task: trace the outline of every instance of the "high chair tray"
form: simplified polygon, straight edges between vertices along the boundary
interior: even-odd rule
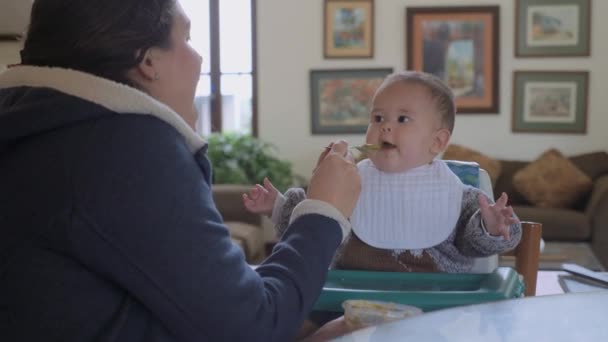
[[[343,312],[342,303],[349,299],[360,299],[386,301],[416,306],[425,311],[430,311],[445,308],[513,298],[522,297],[524,292],[524,285],[517,272],[511,268],[505,267],[499,267],[491,273],[485,274],[423,273],[412,273],[330,270],[326,282],[319,298],[315,305],[314,310],[324,311]]]

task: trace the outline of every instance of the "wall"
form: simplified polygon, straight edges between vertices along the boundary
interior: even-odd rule
[[[461,0],[457,2],[452,0],[375,0],[375,51],[373,59],[339,60],[323,60],[322,40],[323,28],[323,0],[259,0],[258,5],[258,33],[259,101],[258,108],[260,137],[279,146],[281,156],[292,160],[298,173],[309,176],[318,155],[329,141],[336,138],[343,138],[353,143],[362,143],[364,135],[345,135],[341,136],[311,135],[309,93],[309,69],[393,67],[396,71],[405,68],[405,6],[411,6],[472,5],[500,5],[500,114],[458,115],[452,142],[475,148],[491,156],[510,159],[533,159],[549,147],[557,147],[567,155],[596,150],[608,150],[608,117],[606,97],[603,93],[608,87],[608,42],[602,34],[608,31],[608,23],[597,13],[608,13],[608,1],[593,1],[591,57],[581,58],[514,58],[514,1]],[[588,134],[582,135],[511,133],[512,70],[540,70],[588,70],[590,74],[588,113]]]
[[[514,1],[460,0],[459,5],[489,5],[500,4],[501,39],[500,113],[483,115],[458,115],[452,142],[469,146],[495,157],[515,159],[532,159],[549,147],[556,147],[568,155],[595,150],[608,150],[608,139],[604,138],[608,129],[607,101],[602,93],[608,86],[608,41],[601,35],[608,30],[608,21],[603,21],[598,13],[608,13],[608,1],[593,1],[591,57],[583,58],[548,58],[542,59],[514,58]],[[309,69],[392,67],[398,71],[405,67],[405,6],[429,6],[429,0],[375,0],[375,51],[373,59],[337,60],[324,60],[322,50],[323,0],[258,0],[258,44],[259,92],[258,105],[260,137],[279,146],[281,156],[287,158],[293,162],[298,173],[308,176],[322,148],[332,139],[343,138],[353,143],[363,143],[364,135],[346,135],[340,136],[310,135]],[[588,110],[588,135],[571,135],[510,133],[512,72],[516,69],[563,70],[577,69],[590,71],[590,88]],[[18,62],[20,43],[0,42],[0,71],[5,64]],[[454,5],[454,0],[434,0],[433,5]]]
[[[0,41],[0,71],[4,70],[7,64],[18,63],[20,60],[19,56],[19,52],[21,48],[21,42],[4,41]]]

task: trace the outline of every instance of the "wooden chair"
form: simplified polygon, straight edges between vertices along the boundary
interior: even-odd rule
[[[525,286],[525,296],[534,296],[536,292],[537,277],[539,265],[540,249],[540,244],[542,233],[542,224],[534,222],[522,222],[522,234],[521,241],[515,249],[505,254],[515,257],[515,269],[523,278]]]

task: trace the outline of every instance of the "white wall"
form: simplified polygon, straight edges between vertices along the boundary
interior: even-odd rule
[[[591,57],[581,58],[514,58],[514,1],[484,0],[375,0],[375,50],[373,59],[335,60],[324,60],[322,48],[323,20],[323,0],[258,0],[258,44],[259,92],[258,105],[260,137],[279,146],[281,156],[293,162],[298,173],[308,177],[321,149],[332,139],[344,138],[353,143],[363,143],[364,135],[310,135],[309,69],[393,67],[396,71],[405,68],[405,6],[458,5],[491,5],[500,4],[501,39],[500,114],[458,115],[452,142],[475,148],[494,157],[516,159],[533,159],[548,147],[556,147],[568,155],[597,150],[608,150],[608,96],[604,95],[608,86],[608,41],[604,35],[608,30],[608,23],[597,13],[608,13],[608,1],[593,1]],[[512,99],[512,73],[514,69],[547,70],[588,70],[590,74],[590,88],[588,110],[588,133],[584,135],[575,135],[512,133],[510,127]],[[0,42],[0,71],[5,64],[19,62],[20,43]]]
[[[19,56],[19,52],[21,48],[21,42],[4,41],[0,41],[0,71],[4,70],[7,64],[19,63],[20,59]]]
[[[393,67],[396,71],[405,68],[405,10],[406,6],[477,5],[500,5],[500,114],[458,115],[452,142],[475,148],[491,156],[509,159],[533,159],[549,147],[556,147],[567,155],[598,150],[608,150],[608,92],[608,41],[604,35],[608,30],[608,22],[601,17],[601,13],[608,13],[608,1],[593,1],[591,57],[581,58],[514,58],[514,1],[464,0],[375,0],[375,50],[373,59],[341,60],[324,60],[322,47],[323,21],[323,0],[259,0],[258,9],[259,132],[260,137],[279,146],[281,156],[293,161],[297,172],[308,177],[321,149],[332,139],[344,138],[353,143],[363,143],[364,135],[329,136],[325,135],[311,136],[309,88],[309,69]],[[582,135],[511,133],[512,83],[512,70],[589,70],[590,76],[588,114],[588,134]]]

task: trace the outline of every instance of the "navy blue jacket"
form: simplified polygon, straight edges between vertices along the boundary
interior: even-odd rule
[[[296,219],[270,257],[254,271],[246,262],[240,249],[233,244],[212,199],[210,180],[211,168],[205,154],[206,146],[192,154],[181,134],[171,125],[153,116],[114,112],[103,106],[52,89],[37,87],[4,87],[0,92],[0,341],[286,341],[292,338],[320,292],[331,259],[343,236],[337,220],[318,214],[306,214]]]

